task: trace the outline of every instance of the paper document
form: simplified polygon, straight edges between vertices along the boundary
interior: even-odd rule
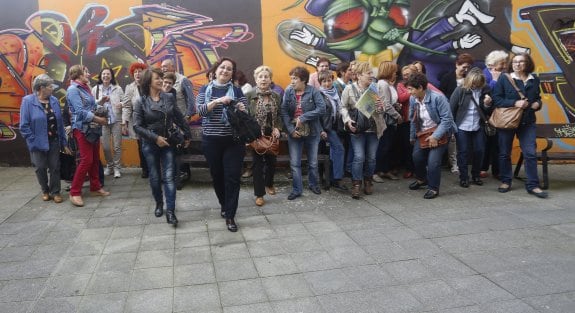
[[[367,89],[360,98],[355,105],[356,108],[363,114],[368,118],[372,118],[371,117],[376,108],[376,101],[378,100],[378,96],[376,92],[372,89],[371,88],[367,88]]]

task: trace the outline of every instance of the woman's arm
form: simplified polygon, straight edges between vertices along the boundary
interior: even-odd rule
[[[62,114],[60,107],[60,104],[56,97],[52,96],[50,96],[50,103],[57,121],[58,133],[58,134],[60,145],[62,149],[67,146],[67,138],[66,133],[64,128],[64,124]]]
[[[93,121],[95,116],[93,112],[91,112],[90,108],[84,104],[88,99],[83,99],[81,93],[79,89],[75,87],[70,87],[72,88],[68,88],[66,96],[72,113],[77,121],[81,121],[84,123],[88,123]]]
[[[341,117],[345,125],[346,124],[351,120],[351,119],[349,115],[349,111],[353,106],[352,100],[350,95],[351,89],[351,84],[345,87],[342,93],[340,111]]]
[[[30,107],[32,104],[33,99],[29,96],[25,96],[22,101],[20,108],[20,132],[23,138],[27,140],[33,140],[35,136],[34,135],[32,130],[31,125]]]
[[[144,109],[143,110],[144,103],[142,103],[143,99],[139,97],[135,102],[134,112],[133,117],[133,128],[137,135],[146,140],[150,142],[156,143],[159,136],[147,128],[147,123],[145,122]],[[145,98],[144,101],[148,101]]]
[[[492,98],[496,107],[511,107],[515,106],[515,102],[520,99],[518,94],[516,97],[511,98],[507,98],[507,91],[512,87],[515,94],[516,92],[511,84],[508,79],[509,79],[507,75],[503,74],[498,79],[494,89]]]
[[[311,87],[305,89],[311,90],[311,94],[315,107],[314,109],[303,113],[299,118],[301,122],[309,121],[317,119],[321,119],[325,113],[326,107],[325,101],[323,96],[320,91],[315,88]]]
[[[293,89],[291,87],[287,89],[286,88],[283,99],[280,106],[280,113],[283,124],[288,134],[292,134],[295,130],[295,126],[292,124],[290,120],[291,118],[289,114],[289,105],[291,101],[296,101],[292,97],[294,93]]]

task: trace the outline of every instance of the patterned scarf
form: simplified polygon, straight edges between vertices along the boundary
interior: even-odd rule
[[[320,87],[320,91],[328,98],[331,104],[332,108],[332,116],[335,120],[336,114],[339,108],[340,102],[341,101],[338,93],[336,88],[333,85],[332,88],[328,89],[323,88],[325,87]]]
[[[272,90],[263,91],[256,87],[257,100],[256,107],[255,117],[257,121],[264,131],[265,134],[269,130],[265,128],[272,128],[278,126],[272,123],[276,120],[278,112],[278,103],[275,102],[273,97],[271,97],[272,93]]]

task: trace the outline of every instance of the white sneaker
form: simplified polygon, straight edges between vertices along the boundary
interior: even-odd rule
[[[114,178],[120,178],[121,176],[120,170],[118,169],[114,169]]]
[[[385,181],[377,174],[373,174],[372,179],[374,182],[378,183],[382,183]]]
[[[111,175],[111,169],[107,167],[105,167],[104,170],[104,175],[107,176]]]

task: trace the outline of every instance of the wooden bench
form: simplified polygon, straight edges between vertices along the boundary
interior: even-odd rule
[[[543,181],[541,188],[544,189],[548,189],[549,185],[548,170],[548,161],[552,160],[563,161],[571,161],[575,160],[575,152],[555,152],[549,151],[554,145],[553,139],[575,138],[575,124],[538,124],[536,130],[536,137],[544,139],[547,145],[542,150],[537,152],[537,157],[538,161],[541,161]],[[521,153],[517,162],[514,173],[514,177],[520,179],[519,174],[523,161],[523,154]]]
[[[179,157],[180,162],[189,164],[198,167],[208,167],[205,157],[201,149],[201,128],[197,127],[192,127],[192,138],[190,146],[187,150],[187,152]],[[325,189],[329,189],[330,185],[331,164],[329,156],[329,149],[325,150],[319,149],[318,158],[318,168],[320,181],[323,185]],[[280,152],[277,158],[276,166],[281,165],[289,167],[290,160],[289,155],[288,143],[286,138],[282,137],[280,140]],[[253,161],[253,155],[247,152],[244,158],[244,163]],[[302,163],[307,162],[307,157],[305,153],[302,156]]]

